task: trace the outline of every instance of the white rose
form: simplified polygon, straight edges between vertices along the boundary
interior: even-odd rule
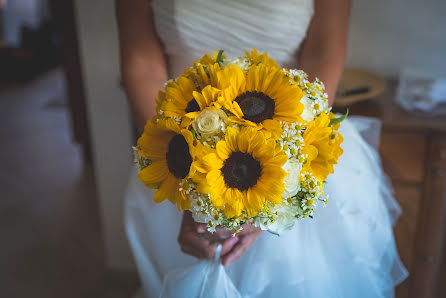
[[[227,120],[227,116],[224,111],[220,110],[210,110],[204,109],[194,120],[192,125],[196,132],[198,132],[202,137],[206,138],[217,134],[226,126]]]
[[[303,120],[306,121],[311,121],[313,120],[315,116],[313,110],[312,104],[312,100],[310,99],[306,96],[305,96],[301,99],[301,103],[304,105],[304,109],[301,115],[300,115]]]
[[[296,195],[300,188],[300,181],[299,176],[300,178],[301,165],[296,158],[292,158],[287,161],[283,167],[283,169],[287,172],[287,176],[285,177],[284,182],[285,190],[281,198],[286,199],[295,195]]]
[[[272,211],[277,212],[277,216],[275,217],[275,221],[269,225],[268,224],[267,230],[273,233],[278,234],[279,234],[285,230],[287,230],[291,229],[294,225],[296,220],[295,216],[296,212],[296,207],[294,207],[290,205],[283,204],[279,204],[274,207]]]

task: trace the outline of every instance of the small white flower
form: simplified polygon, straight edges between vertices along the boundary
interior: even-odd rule
[[[303,120],[308,122],[313,120],[315,116],[313,106],[313,101],[309,98],[306,96],[305,96],[301,99],[301,103],[304,105],[304,109],[301,115],[300,115]]]
[[[287,175],[284,180],[285,191],[282,195],[282,198],[285,199],[290,197],[295,196],[300,189],[300,177],[301,165],[297,159],[292,158],[287,161],[283,167],[283,168],[287,173]]]
[[[232,65],[236,65],[240,67],[246,73],[251,65],[251,64],[247,57],[245,56],[244,56],[239,57],[239,58],[231,60],[225,60],[222,64],[221,66],[224,68],[229,66]]]
[[[315,114],[319,114],[323,111],[323,107],[320,102],[321,101],[315,101],[312,103],[312,107]]]
[[[227,122],[227,116],[224,111],[220,110],[208,110],[206,109],[201,112],[194,120],[192,124],[193,128],[204,138],[208,138],[221,132],[224,127],[226,126]]]

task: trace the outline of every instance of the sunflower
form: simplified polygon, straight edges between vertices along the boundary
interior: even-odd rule
[[[209,85],[216,87],[216,72],[220,70],[220,66],[218,62],[217,63],[218,57],[218,53],[214,51],[212,57],[207,53],[197,61],[194,62],[192,67],[188,68],[184,70],[183,76],[193,81],[196,86],[200,89],[202,89]],[[223,53],[222,57],[223,59],[226,57]]]
[[[201,92],[197,92],[194,83],[189,79],[185,77],[181,77],[175,82],[171,83],[167,86],[165,94],[162,94],[165,99],[161,108],[164,112],[164,115],[168,117],[183,117],[185,116],[190,119],[195,118],[200,112],[206,108],[217,109],[221,108],[221,104],[217,103],[218,98],[220,94],[220,90],[208,85]],[[186,127],[191,122],[187,119],[183,119],[182,127]]]
[[[291,84],[280,68],[261,64],[251,66],[246,75],[241,68],[235,65],[229,66],[217,73],[217,88],[221,89],[225,106],[234,116],[229,117],[229,120],[245,126],[250,126],[265,132],[267,137],[279,138],[282,132],[281,126],[279,121],[293,122],[302,121],[300,115],[303,111],[304,107],[300,100],[304,95],[303,91],[295,84]]]
[[[216,73],[221,69],[218,63],[203,64],[195,62],[193,67],[185,70],[183,76],[193,81],[196,86],[200,89],[202,89],[209,85],[215,87],[217,86],[216,81]]]
[[[189,79],[183,76],[181,76],[174,82],[169,83],[166,88],[165,96],[165,100],[161,108],[164,112],[165,116],[170,117],[174,116],[177,117],[181,117],[188,113],[193,112],[199,111],[201,109],[193,96],[193,92],[197,90],[192,80]]]
[[[154,202],[159,203],[167,199],[177,206],[179,210],[189,208],[189,203],[183,191],[180,191],[180,183],[191,175],[191,166],[196,155],[196,149],[193,144],[193,137],[191,132],[180,128],[176,122],[172,119],[160,120],[156,123],[150,121],[146,124],[143,135],[138,139],[138,154],[150,160],[150,164],[139,172],[138,177],[148,188],[157,189],[154,195]]]
[[[196,176],[198,184],[198,192],[209,193],[212,204],[216,207],[223,207],[225,215],[229,218],[240,215],[244,209],[249,216],[255,216],[262,208],[265,202],[281,203],[284,190],[283,181],[287,173],[281,168],[287,160],[286,154],[271,140],[267,141],[262,133],[251,127],[244,127],[240,130],[229,127],[224,140],[217,143],[215,151],[206,155],[197,162],[197,171],[203,174]]]
[[[278,67],[278,66],[275,60],[268,57],[268,53],[258,54],[260,53],[256,50],[258,49],[253,49],[250,54],[248,51],[245,52],[246,56],[251,63],[255,65],[262,64],[273,67]]]
[[[202,92],[198,92],[194,91],[193,94],[194,99],[197,103],[199,107],[199,111],[190,112],[184,115],[192,120],[204,110],[204,109],[217,110],[221,108],[223,103],[221,98],[219,97],[221,92],[220,90],[209,85],[202,90]]]
[[[325,180],[329,174],[334,173],[334,164],[337,164],[338,159],[343,152],[342,148],[340,146],[343,140],[342,135],[337,132],[336,128],[329,125],[331,116],[324,113],[322,113],[319,117],[309,123],[303,135],[304,143],[303,154],[308,155],[303,169],[314,174],[314,176],[321,181]]]

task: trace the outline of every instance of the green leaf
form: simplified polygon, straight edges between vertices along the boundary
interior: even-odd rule
[[[193,129],[191,129],[191,134],[192,132],[193,138],[194,140],[198,140],[196,131]]]
[[[337,118],[334,118],[330,120],[329,126],[332,126],[340,123],[347,118],[347,117],[349,113],[349,109],[347,109],[347,112],[343,115]]]
[[[220,50],[218,53],[216,61],[220,66],[222,62],[223,64],[223,54],[224,50]]]

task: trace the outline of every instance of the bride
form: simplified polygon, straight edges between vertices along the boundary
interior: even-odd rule
[[[394,286],[406,278],[407,273],[400,261],[395,247],[392,226],[399,212],[381,168],[378,154],[361,136],[358,127],[364,127],[365,119],[346,120],[341,126],[344,153],[333,174],[327,180],[326,191],[330,197],[327,207],[318,210],[313,219],[299,221],[294,228],[278,237],[248,225],[235,237],[227,237],[222,244],[221,259],[232,281],[243,297],[393,297]],[[142,129],[146,121],[154,115],[157,92],[168,79],[179,75],[205,52],[223,49],[228,58],[234,58],[253,48],[270,54],[280,65],[304,70],[313,78],[317,77],[324,81],[331,105],[343,69],[350,7],[350,0],[313,0],[151,0],[116,0],[121,53],[122,78],[137,128]],[[157,205],[152,200],[153,192],[136,179],[136,168],[129,183],[126,201],[126,221],[128,237],[133,251],[146,297],[157,297],[161,289],[163,277],[171,270],[193,264],[199,259],[212,259],[216,249],[215,237],[224,237],[222,230],[211,236],[203,225],[194,223],[189,212],[185,212],[182,220],[174,206],[168,203]]]

